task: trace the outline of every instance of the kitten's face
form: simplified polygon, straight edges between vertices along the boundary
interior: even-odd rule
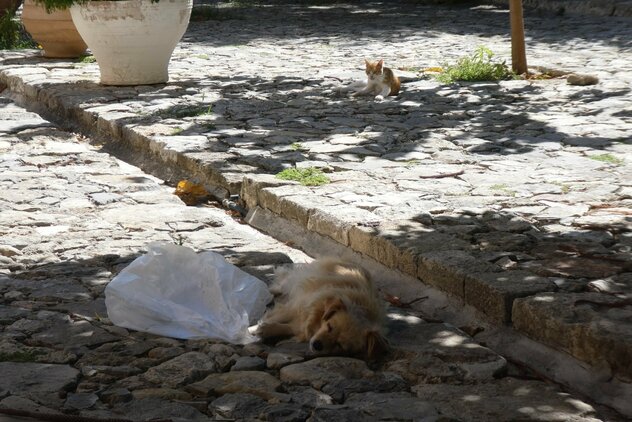
[[[383,75],[383,59],[376,62],[372,62],[365,59],[366,69],[366,74],[370,80],[381,80]]]

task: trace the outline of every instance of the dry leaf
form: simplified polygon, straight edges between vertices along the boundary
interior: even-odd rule
[[[428,296],[420,297],[414,299],[408,302],[403,302],[400,297],[392,295],[387,292],[383,292],[384,296],[384,299],[392,305],[396,307],[403,308],[410,308],[412,304],[416,303],[417,302],[428,298]]]
[[[443,72],[443,68],[441,67],[429,67],[422,70],[425,72],[430,72],[439,73]]]
[[[175,193],[185,204],[190,206],[199,204],[208,200],[211,196],[209,192],[205,189],[203,185],[194,183],[187,180],[183,180],[178,182]]]

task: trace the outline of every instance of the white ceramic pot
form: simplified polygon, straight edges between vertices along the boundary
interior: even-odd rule
[[[70,11],[77,29],[95,57],[100,69],[101,83],[107,85],[134,85],[164,83],[168,81],[168,65],[172,53],[187,28],[192,8],[192,0],[161,0],[153,3],[149,0],[126,0],[122,1],[89,1],[71,6]]]

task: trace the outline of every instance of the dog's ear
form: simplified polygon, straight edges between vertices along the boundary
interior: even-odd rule
[[[325,305],[325,311],[322,318],[325,321],[330,319],[336,312],[345,310],[346,306],[343,301],[339,298],[329,298]]]
[[[389,348],[388,342],[384,336],[380,332],[376,331],[368,331],[366,334],[366,339],[367,345],[366,350],[368,359],[373,360],[381,356],[387,352]]]

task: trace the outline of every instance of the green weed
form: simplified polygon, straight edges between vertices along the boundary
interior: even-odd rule
[[[77,61],[78,62],[77,67],[83,67],[87,65],[92,63],[96,63],[96,59],[94,56],[90,55],[86,55],[79,58]]]
[[[491,191],[492,190],[499,191],[506,195],[511,196],[516,196],[517,192],[513,190],[509,189],[509,187],[505,184],[497,184],[490,186]]]
[[[170,133],[170,135],[174,136],[179,134],[183,132],[184,130],[184,129],[180,127],[175,127]]]
[[[306,151],[309,149],[299,142],[295,142],[290,145],[291,150],[296,151]]]
[[[212,113],[212,105],[205,106],[199,105],[182,105],[178,106],[175,106],[165,110],[158,112],[158,115],[163,118],[174,118],[181,119],[191,117],[196,117],[201,116],[208,115]]]
[[[443,83],[452,83],[456,81],[496,81],[511,78],[513,74],[504,61],[499,63],[493,61],[494,54],[491,50],[483,46],[479,46],[475,52],[469,56],[463,57],[454,65],[444,65],[444,71],[436,76],[437,80]]]
[[[96,63],[96,58],[92,55],[86,55],[79,58],[79,60],[80,63],[87,63],[85,64],[92,63]]]
[[[29,36],[24,29],[22,24],[18,18],[16,18],[13,12],[9,11],[0,18],[0,49],[5,50],[35,48],[38,46]]]
[[[562,193],[565,194],[569,193],[571,190],[571,186],[570,186],[567,184],[560,182],[556,181],[552,181],[551,184],[556,185],[560,187]]]
[[[296,181],[306,186],[319,186],[331,182],[321,170],[313,167],[307,168],[292,168],[286,169],[277,174],[276,177],[283,180],[289,180]]]
[[[616,165],[620,165],[623,164],[624,160],[613,155],[608,153],[604,154],[596,155],[594,155],[589,156],[589,158],[597,161],[613,164]]]

